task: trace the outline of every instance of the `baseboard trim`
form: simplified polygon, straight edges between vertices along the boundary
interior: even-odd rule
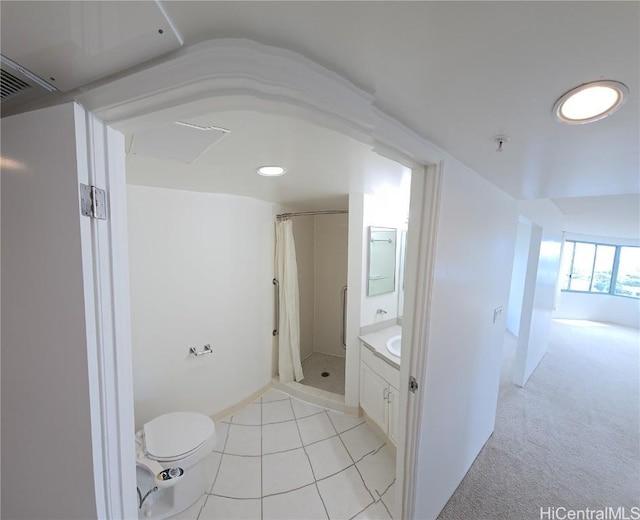
[[[295,398],[339,412],[354,416],[359,416],[359,407],[347,406],[344,401],[344,396],[304,385],[296,382],[282,383],[277,378],[273,378],[271,384],[276,389],[284,392]]]
[[[241,401],[211,416],[215,423],[239,411],[255,401],[256,399],[260,397],[272,387],[271,383],[269,383],[263,387],[255,392],[251,394]]]

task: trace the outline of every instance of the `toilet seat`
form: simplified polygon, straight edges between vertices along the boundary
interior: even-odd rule
[[[169,462],[187,457],[203,445],[214,433],[215,429],[212,420],[205,415],[192,412],[173,412],[157,417],[143,426],[145,441],[145,447],[148,457],[159,462]]]

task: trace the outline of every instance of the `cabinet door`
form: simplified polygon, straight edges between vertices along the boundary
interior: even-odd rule
[[[389,385],[388,404],[389,426],[388,433],[388,437],[395,447],[397,444],[398,426],[399,428],[398,419],[399,397],[399,391],[393,387]]]
[[[388,432],[388,404],[386,400],[388,389],[386,381],[372,371],[366,364],[362,364],[361,381],[361,406],[370,418],[381,427],[384,432]]]

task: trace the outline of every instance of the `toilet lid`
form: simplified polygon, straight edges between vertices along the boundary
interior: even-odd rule
[[[205,415],[192,412],[174,412],[159,416],[144,425],[145,443],[148,454],[157,459],[172,459],[188,453],[194,450],[204,443],[215,432],[213,421]]]

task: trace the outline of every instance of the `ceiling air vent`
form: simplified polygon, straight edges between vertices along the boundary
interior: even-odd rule
[[[0,85],[2,108],[4,113],[9,107],[16,107],[43,97],[58,90],[58,89],[5,56],[0,54]]]
[[[7,71],[0,69],[0,90],[1,94],[0,98],[3,100],[9,97],[19,93],[26,89],[31,88],[29,84]]]

